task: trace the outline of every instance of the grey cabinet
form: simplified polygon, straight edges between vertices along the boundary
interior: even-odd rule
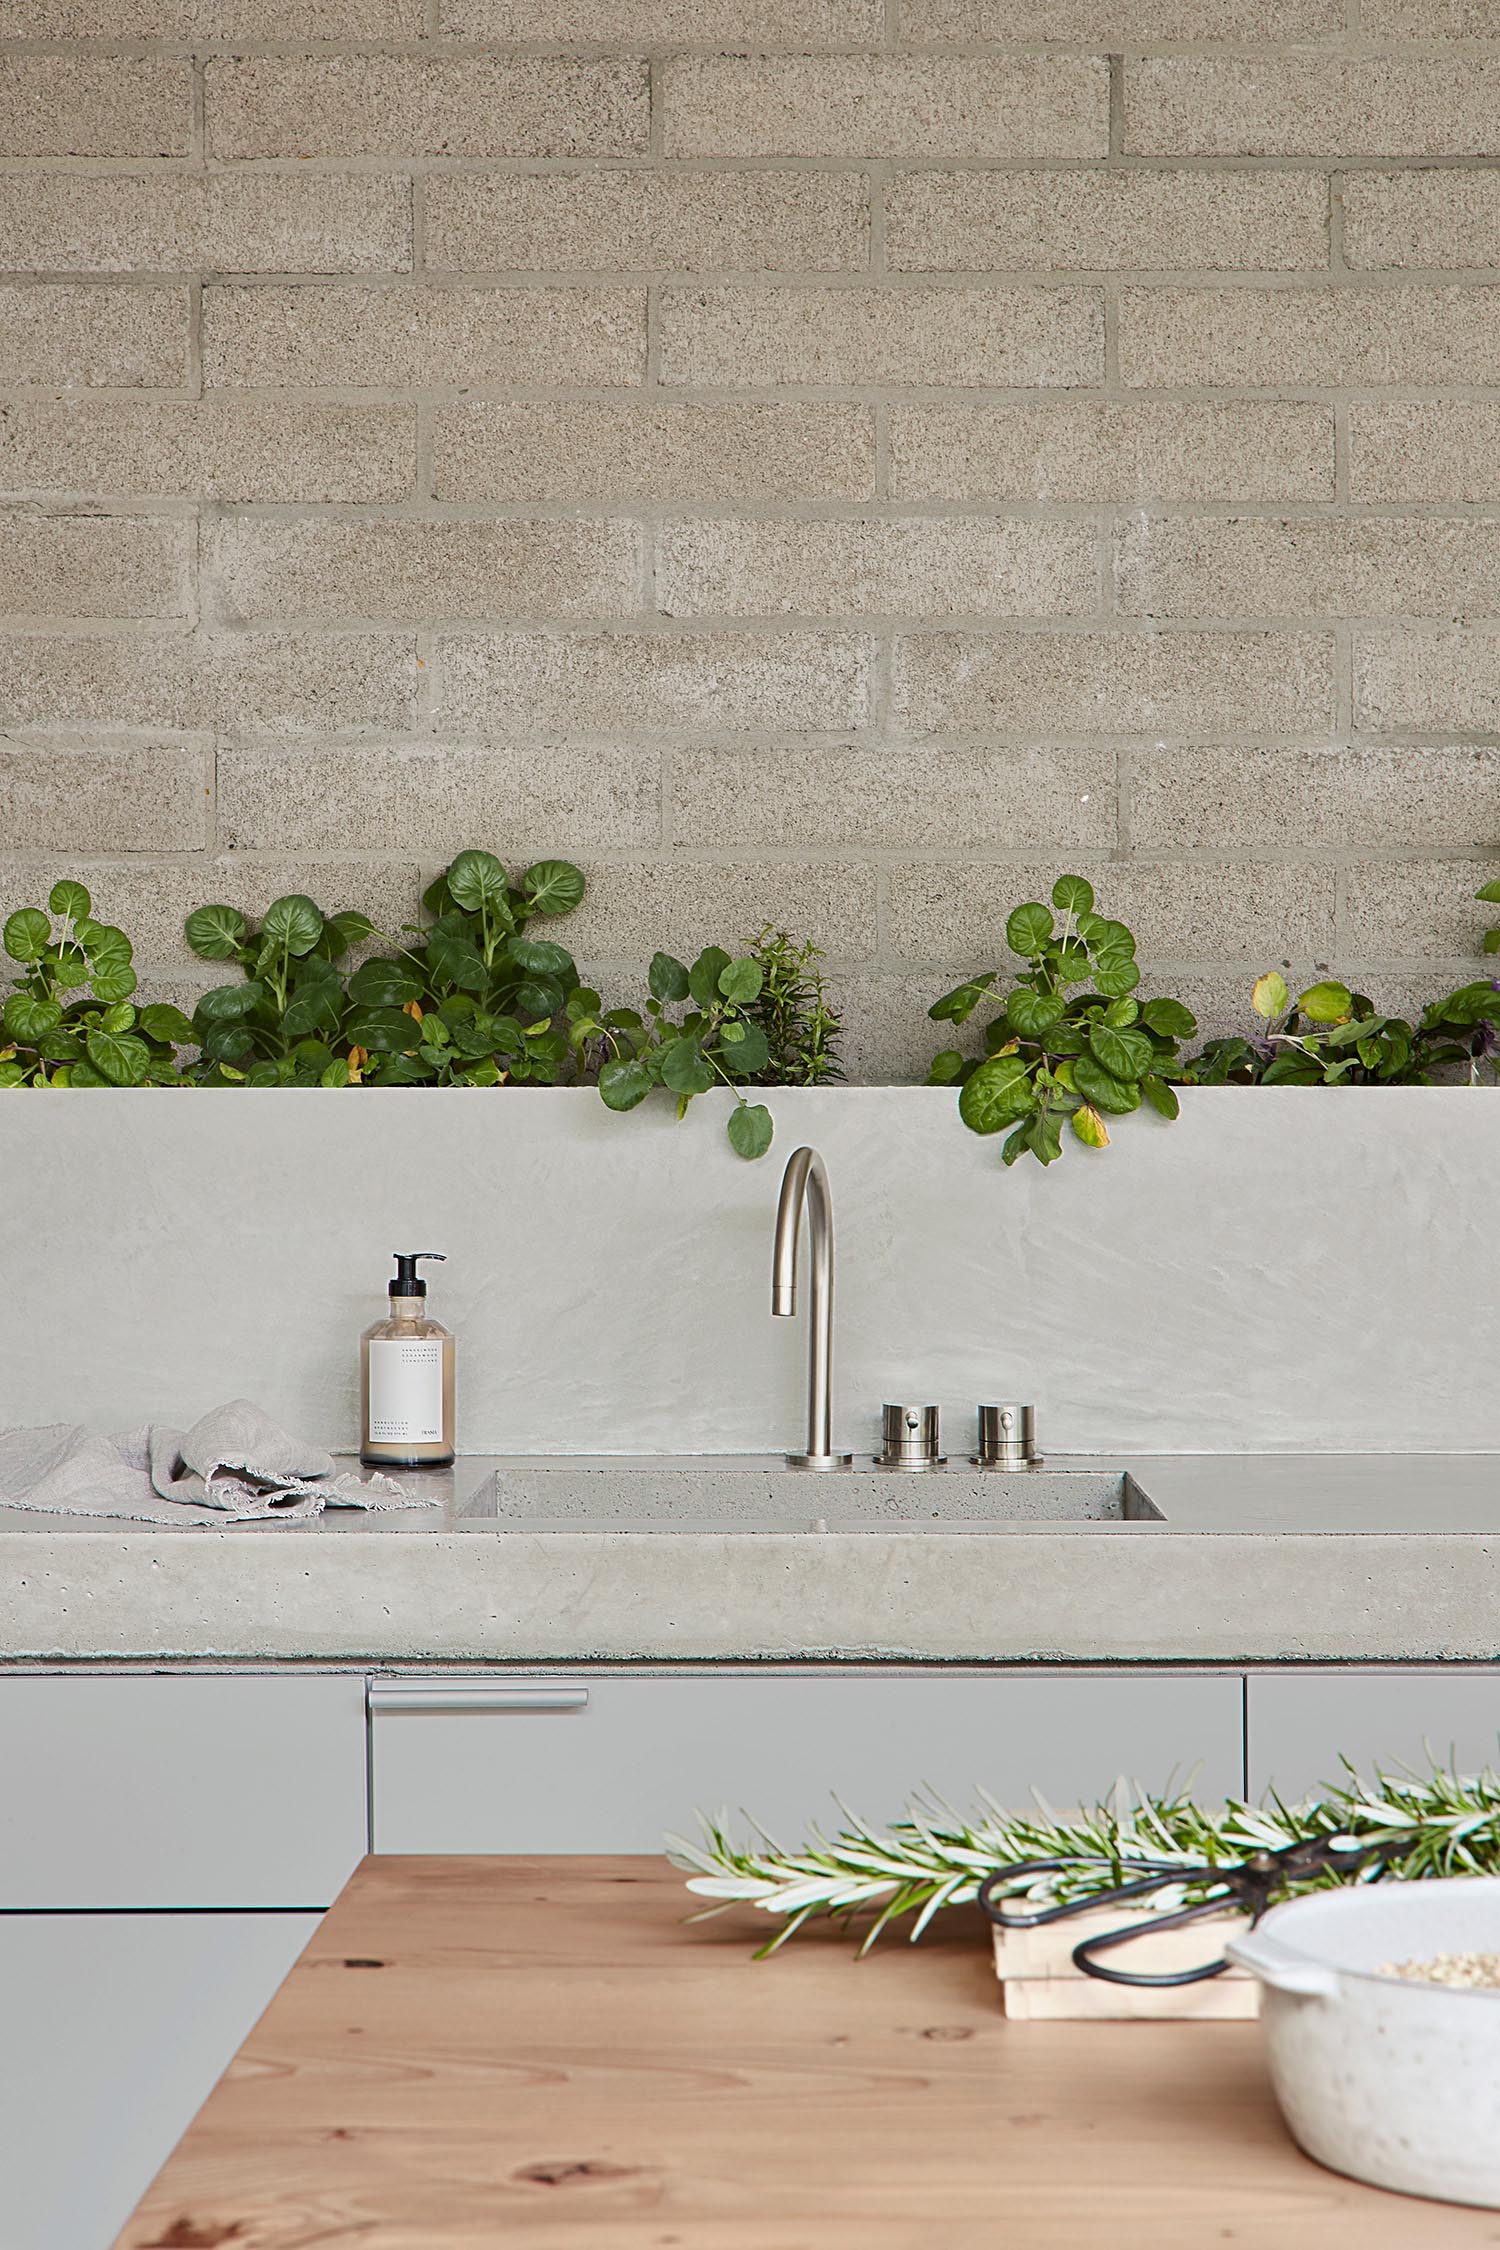
[[[1500,1762],[1500,1670],[1289,1669],[1249,1675],[1246,1689],[1247,1768],[1252,1797],[1273,1786],[1284,1796],[1297,1797],[1336,1777],[1341,1754],[1367,1771],[1374,1763],[1426,1765],[1430,1757],[1469,1769]]]
[[[838,1817],[834,1793],[871,1821],[885,1822],[924,1785],[966,1808],[980,1786],[1003,1802],[1027,1802],[1035,1786],[1057,1805],[1096,1799],[1124,1775],[1156,1788],[1191,1775],[1207,1794],[1237,1793],[1241,1783],[1241,1683],[1235,1675],[976,1672],[778,1673],[742,1667],[735,1671],[372,1682],[372,1841],[380,1853],[494,1853],[657,1852],[665,1832],[695,1833],[695,1810],[753,1817],[784,1841]]]
[[[317,1914],[145,1914],[0,1915],[0,2238],[6,2250],[106,2250],[318,1923]]]
[[[196,1675],[0,1676],[0,1908],[320,1907],[330,1902],[366,1848],[364,1678],[350,1675]]]

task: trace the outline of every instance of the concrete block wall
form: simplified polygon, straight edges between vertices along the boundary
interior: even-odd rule
[[[1225,1029],[1261,967],[1338,968],[1395,1006],[1468,972],[1486,913],[1470,894],[1500,863],[1500,17],[1490,0],[292,0],[0,0],[0,910],[70,869],[133,931],[153,988],[191,994],[182,915],[212,896],[259,904],[288,886],[400,923],[429,871],[465,843],[579,858],[592,889],[569,934],[589,968],[625,987],[654,947],[745,940],[769,916],[826,947],[848,1012],[853,1076],[918,1077],[937,1039],[922,1009],[957,973],[996,958],[1006,909],[1068,865],[1137,929],[1150,971]]]

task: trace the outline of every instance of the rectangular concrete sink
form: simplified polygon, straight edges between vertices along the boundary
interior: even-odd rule
[[[800,1533],[904,1529],[975,1530],[1025,1522],[1096,1523],[1161,1520],[1160,1512],[1123,1471],[1107,1465],[982,1472],[962,1462],[926,1472],[885,1471],[863,1464],[841,1472],[796,1472],[775,1455],[684,1458],[596,1457],[519,1462],[497,1468],[462,1504],[462,1515],[518,1531],[573,1530]]]

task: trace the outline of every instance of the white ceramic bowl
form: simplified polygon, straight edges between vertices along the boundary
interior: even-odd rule
[[[1229,1941],[1226,1952],[1262,1980],[1264,2037],[1274,2089],[1290,2131],[1308,2154],[1334,2170],[1383,2187],[1443,2200],[1500,2209],[1500,1991],[1435,1986],[1379,1974],[1381,1964],[1450,1954],[1500,1953],[1500,1877],[1375,1883],[1304,1896],[1273,1908],[1253,1929]]]

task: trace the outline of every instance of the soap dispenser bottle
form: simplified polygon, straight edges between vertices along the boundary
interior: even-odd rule
[[[389,1316],[364,1332],[361,1340],[362,1462],[379,1467],[435,1468],[451,1464],[454,1458],[454,1338],[426,1313],[427,1283],[416,1273],[419,1259],[445,1260],[445,1253],[395,1254],[396,1274],[388,1284]]]

